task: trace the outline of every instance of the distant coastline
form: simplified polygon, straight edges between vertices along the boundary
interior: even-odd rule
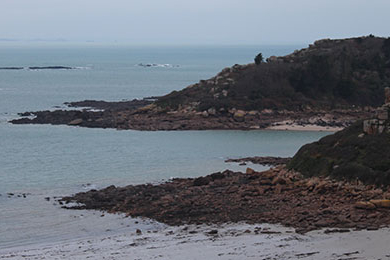
[[[382,105],[383,85],[390,84],[388,72],[390,52],[390,39],[371,36],[335,40],[325,39],[317,41],[305,48],[285,56],[271,56],[265,61],[261,60],[245,65],[236,65],[224,69],[215,76],[207,80],[202,80],[179,91],[174,91],[151,102],[136,100],[124,102],[107,102],[103,111],[92,111],[87,109],[70,111],[66,110],[27,112],[19,115],[31,115],[35,118],[24,117],[10,121],[15,124],[59,124],[85,127],[127,129],[152,131],[161,130],[211,130],[216,129],[249,130],[261,129],[280,130],[294,130],[337,131],[359,120],[371,117],[375,107]],[[138,64],[143,67],[175,66],[168,64]],[[31,69],[73,69],[69,67],[31,67]],[[121,103],[120,110],[117,103]]]
[[[29,67],[0,67],[0,70],[69,70],[80,69],[80,67],[59,66],[31,66]]]

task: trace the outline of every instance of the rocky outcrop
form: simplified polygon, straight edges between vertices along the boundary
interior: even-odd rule
[[[250,130],[266,128],[287,120],[299,125],[315,125],[331,127],[344,127],[349,125],[358,119],[366,118],[371,115],[371,111],[363,111],[358,109],[352,110],[335,110],[330,113],[327,111],[300,111],[296,112],[288,111],[276,111],[272,110],[254,111],[230,110],[217,113],[215,109],[209,109],[203,112],[173,111],[162,109],[149,101],[138,101],[118,102],[120,104],[113,104],[117,102],[93,101],[72,102],[71,106],[81,105],[82,107],[89,106],[95,109],[103,109],[100,111],[86,109],[80,110],[63,110],[49,111],[27,112],[20,114],[23,118],[12,120],[11,123],[16,124],[52,124],[75,125],[83,127],[91,127],[125,129],[146,130],[152,131],[157,130],[198,130],[229,129]],[[69,124],[73,121],[78,122],[77,124]],[[144,106],[140,105],[149,102],[149,104]]]
[[[0,67],[0,70],[20,70],[24,69],[24,67]]]
[[[65,103],[68,107],[81,108],[79,107],[87,108],[103,110],[115,111],[132,110],[138,109],[152,104],[158,97],[146,97],[148,98],[140,99],[135,99],[128,101],[123,101],[111,102],[96,100],[88,100],[73,102],[67,102]]]
[[[31,67],[27,67],[31,70],[68,70],[75,69],[75,68],[67,66],[33,66]]]
[[[79,209],[96,209],[111,212],[123,212],[131,216],[139,216],[151,218],[170,225],[214,223],[246,221],[252,223],[278,223],[295,228],[299,232],[305,232],[316,229],[326,228],[336,228],[375,229],[390,225],[390,209],[386,207],[390,196],[390,190],[377,189],[373,186],[365,186],[360,183],[351,184],[343,181],[339,182],[328,178],[321,177],[306,179],[296,172],[286,170],[283,165],[263,172],[257,172],[251,169],[244,173],[225,171],[198,178],[174,179],[170,182],[157,185],[146,184],[142,185],[121,187],[111,186],[99,191],[93,190],[62,198],[60,202],[64,204],[64,208]],[[362,206],[362,201],[372,203],[372,207]],[[77,202],[83,204],[75,206],[68,202]]]
[[[236,159],[228,159],[224,161],[227,162],[234,162],[242,164],[248,162],[250,162],[254,164],[258,164],[266,166],[274,166],[283,165],[287,163],[291,160],[291,158],[275,157],[268,156],[266,157],[262,157],[257,156],[253,157],[248,157]]]
[[[363,182],[380,186],[386,186],[390,185],[390,124],[389,115],[390,103],[387,103],[377,109],[373,118],[360,121],[345,129],[332,135],[327,136],[314,143],[303,146],[288,164],[289,168],[294,169],[307,176],[320,175],[332,176],[341,179],[358,180]],[[386,88],[385,92],[386,96],[385,101],[388,102],[390,89]]]
[[[363,121],[363,131],[364,133],[369,135],[376,134],[380,134],[384,132],[384,131],[390,133],[390,123],[389,119],[390,103],[390,88],[386,86],[385,91],[385,104],[377,109],[374,118],[368,119]]]
[[[34,70],[67,70],[78,69],[74,67],[64,66],[32,66],[30,67],[0,67],[0,70],[21,70],[25,69]]]

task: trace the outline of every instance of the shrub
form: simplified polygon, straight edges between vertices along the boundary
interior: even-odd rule
[[[258,65],[263,62],[264,59],[262,53],[259,53],[255,58],[254,60],[256,65]]]

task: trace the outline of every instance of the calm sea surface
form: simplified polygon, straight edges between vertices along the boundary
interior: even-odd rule
[[[313,132],[231,131],[142,132],[138,131],[120,131],[109,129],[92,129],[63,126],[37,125],[12,125],[7,123],[8,119],[16,118],[18,112],[53,109],[67,101],[75,101],[87,99],[116,100],[139,98],[155,95],[161,95],[213,76],[227,66],[252,62],[255,55],[260,52],[265,56],[286,54],[305,46],[197,47],[169,47],[75,46],[68,47],[54,46],[0,46],[0,67],[52,66],[57,65],[78,67],[74,70],[0,70],[0,249],[37,243],[46,243],[99,235],[133,231],[137,228],[154,229],[161,227],[146,220],[137,224],[135,220],[118,215],[108,215],[101,217],[101,212],[62,210],[51,198],[48,202],[45,197],[68,195],[93,188],[101,188],[112,184],[119,185],[160,182],[173,177],[195,177],[226,169],[245,170],[246,167],[223,163],[226,158],[259,155],[292,156],[301,145],[318,139],[327,133]],[[164,67],[141,67],[138,63],[171,64]]]

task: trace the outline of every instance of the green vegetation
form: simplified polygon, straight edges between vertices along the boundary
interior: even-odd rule
[[[368,184],[375,184],[379,186],[386,186],[390,185],[390,134],[386,133],[371,135],[362,135],[363,131],[362,122],[357,122],[354,125],[334,134],[325,137],[316,142],[303,146],[296,154],[288,165],[289,168],[296,170],[309,177],[321,175],[330,176],[339,179],[355,180],[356,179]]]
[[[262,53],[259,53],[254,59],[256,65],[258,65],[263,62],[264,59]]]
[[[176,109],[180,107],[192,107],[198,111],[202,111],[213,108],[223,111],[233,108],[247,110],[260,110],[265,109],[299,111],[308,107],[312,109],[327,109],[371,106],[375,107],[381,105],[383,98],[383,88],[390,85],[390,39],[371,36],[339,40],[321,40],[307,48],[282,57],[269,57],[265,63],[261,53],[256,56],[255,60],[256,64],[238,65],[225,69],[216,76],[208,80],[203,80],[191,87],[167,95],[157,100],[157,105],[170,109]]]

